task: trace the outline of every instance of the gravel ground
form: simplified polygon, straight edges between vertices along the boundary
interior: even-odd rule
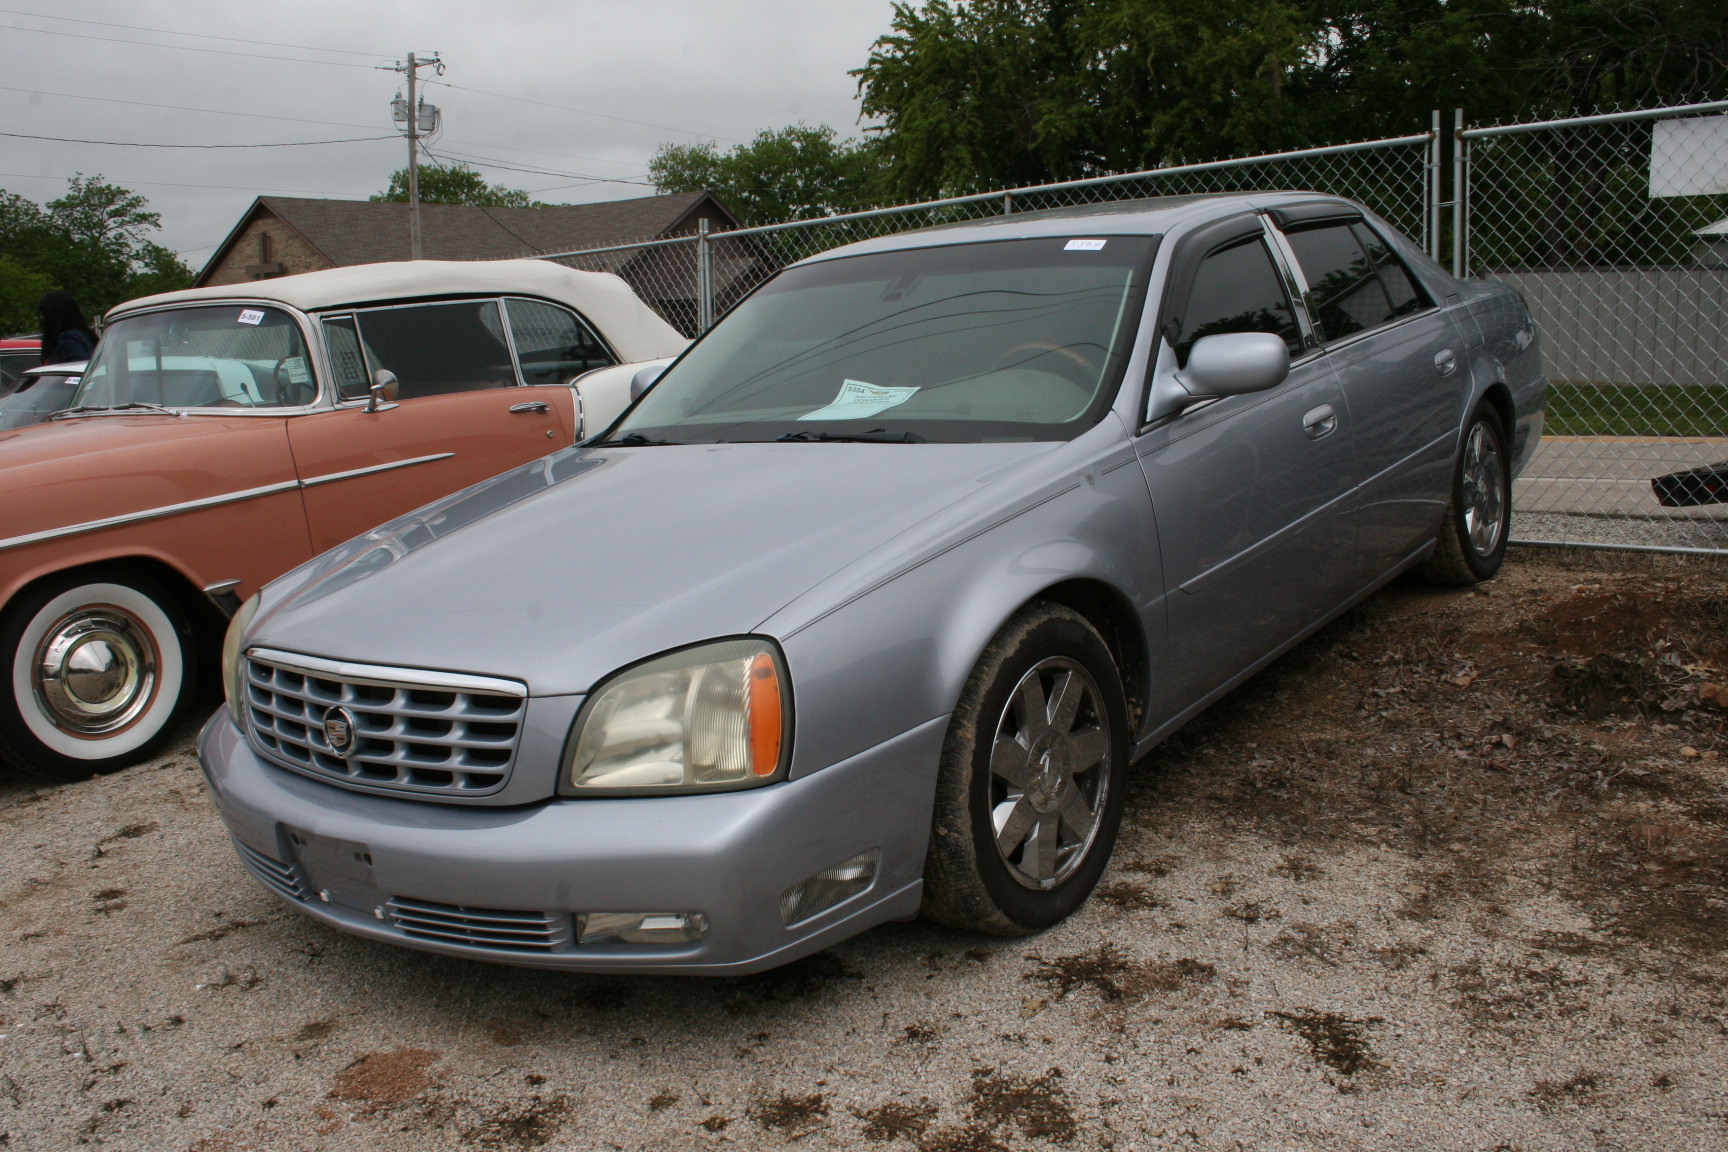
[[[0,775],[0,1148],[162,1150],[866,1148],[959,1152],[1011,1149],[1728,1149],[1728,566],[1712,561],[1526,551],[1482,594],[1393,586],[1284,659],[1139,766],[1115,866],[1085,910],[1053,931],[1016,942],[971,937],[922,923],[888,926],[773,974],[733,980],[574,977],[447,960],[344,937],[296,915],[245,875],[209,806],[188,738],[154,763],[71,786]]]

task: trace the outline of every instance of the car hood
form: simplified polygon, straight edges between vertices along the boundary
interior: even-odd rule
[[[483,483],[370,532],[289,574],[268,589],[248,644],[357,662],[494,675],[523,680],[534,695],[579,694],[619,667],[673,647],[751,631],[803,592],[1021,463],[1052,448],[1049,444],[922,444],[772,443],[567,450]]]

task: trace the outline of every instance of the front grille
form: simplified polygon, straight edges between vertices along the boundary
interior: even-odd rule
[[[573,941],[573,918],[567,913],[513,911],[463,907],[393,896],[384,906],[388,920],[407,936],[424,940],[533,953],[547,953],[567,950]]]
[[[261,883],[284,897],[297,901],[306,901],[309,894],[297,867],[279,862],[250,847],[236,838],[234,842],[241,860]]]
[[[522,685],[506,680],[348,664],[257,650],[248,654],[246,668],[247,724],[253,743],[264,756],[286,767],[328,779],[383,789],[423,794],[471,796],[497,792],[509,778],[523,722],[527,693]],[[340,708],[353,722],[353,739],[346,757],[335,753],[326,736],[325,717]]]

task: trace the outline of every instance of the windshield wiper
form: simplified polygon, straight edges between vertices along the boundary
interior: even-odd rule
[[[60,419],[64,417],[124,412],[142,410],[156,412],[178,417],[183,416],[181,412],[156,403],[135,401],[117,405],[83,405],[62,410],[54,414],[51,419]]]
[[[681,442],[650,437],[634,432],[615,439],[597,442],[596,447],[622,446],[667,446],[680,444]]]
[[[820,431],[802,431],[787,433],[776,438],[776,442],[858,442],[881,443],[926,443],[928,438],[911,431],[889,434],[882,429],[874,429],[863,433],[849,434]]]

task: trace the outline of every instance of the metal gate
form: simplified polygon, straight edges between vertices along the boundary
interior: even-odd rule
[[[1236,191],[1314,190],[1357,199],[1385,217],[1457,273],[1506,281],[1520,288],[1536,317],[1551,382],[1545,443],[1514,491],[1516,542],[1728,554],[1728,503],[1671,509],[1659,504],[1650,483],[1655,477],[1728,460],[1728,114],[1728,101],[1552,121],[1465,129],[1462,111],[1447,134],[1436,112],[1427,133],[970,195],[804,221],[689,236],[542,255],[577,268],[617,273],[674,325],[691,336],[785,264],[837,246],[900,231],[1016,212],[1154,196]],[[1442,161],[1445,135],[1452,140],[1451,164]]]

